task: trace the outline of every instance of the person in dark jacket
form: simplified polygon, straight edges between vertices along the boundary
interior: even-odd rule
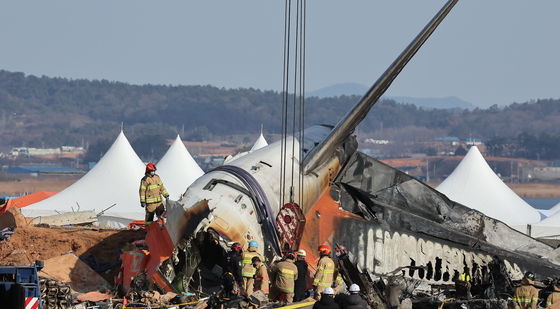
[[[322,292],[320,300],[316,302],[313,306],[313,309],[340,309],[339,305],[334,301],[334,290],[330,287],[326,287]]]
[[[306,251],[302,249],[297,252],[297,259],[295,263],[298,270],[298,278],[295,280],[294,301],[300,301],[306,298],[305,295],[307,288],[307,282],[306,282],[308,275],[308,264],[305,259],[306,259]]]
[[[241,244],[237,243],[232,244],[231,249],[227,254],[226,258],[226,262],[224,272],[224,289],[231,295],[237,295],[242,286],[241,266],[242,262],[242,248]]]
[[[368,308],[367,304],[364,299],[360,295],[360,287],[356,284],[352,284],[348,289],[350,293],[349,295],[340,295],[340,297],[337,297],[337,301],[340,306],[340,309],[366,309]]]

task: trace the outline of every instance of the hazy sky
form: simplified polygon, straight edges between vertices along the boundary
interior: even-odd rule
[[[227,87],[249,87],[277,90],[281,88],[282,61],[283,1],[250,0],[158,1],[124,0],[101,0],[5,1],[0,2],[0,69],[40,75],[113,80],[141,84],[208,84]],[[560,0],[461,0],[457,6],[393,84],[386,95],[428,97],[457,96],[478,105],[505,104],[539,98],[560,97],[559,79],[560,69],[560,17]],[[310,91],[337,83],[352,82],[371,85],[377,78],[444,3],[440,0],[308,0],[307,69],[307,87]]]

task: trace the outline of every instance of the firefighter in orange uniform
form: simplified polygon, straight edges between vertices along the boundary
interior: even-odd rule
[[[527,272],[523,278],[521,282],[521,286],[516,288],[514,292],[513,300],[515,309],[537,309],[538,297],[538,290],[533,286],[535,278],[535,274],[531,272]]]
[[[318,299],[325,288],[333,285],[335,266],[334,261],[330,257],[331,250],[329,246],[325,245],[321,245],[318,249],[320,256],[314,278],[313,283],[315,294],[315,298]]]
[[[293,253],[288,253],[283,261],[279,262],[273,266],[273,270],[275,274],[273,283],[274,293],[273,300],[278,301],[284,301],[287,303],[293,303],[295,283],[298,277],[298,271],[297,267],[294,263],[295,261],[295,257]]]
[[[261,260],[258,256],[252,257],[252,262],[253,266],[256,270],[254,278],[254,291],[258,291],[258,290],[262,291],[265,295],[269,295],[269,278],[267,269],[265,264]]]
[[[262,262],[263,258],[257,251],[259,245],[257,241],[251,240],[248,244],[248,250],[242,253],[242,258],[242,271],[241,269],[243,280],[243,290],[245,295],[249,296],[253,293],[254,289],[254,278],[256,273],[256,269],[253,265],[252,260],[253,257],[258,257]]]
[[[162,182],[159,176],[155,174],[156,168],[155,164],[151,163],[146,164],[145,176],[141,179],[139,192],[141,207],[145,208],[146,213],[145,222],[146,225],[151,224],[154,219],[154,213],[158,216],[159,220],[165,211],[165,208],[162,201],[162,196],[167,199],[169,195]]]

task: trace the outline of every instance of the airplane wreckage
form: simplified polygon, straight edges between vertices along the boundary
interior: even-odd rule
[[[416,307],[432,308],[450,295],[443,292],[452,287],[459,274],[466,273],[472,277],[474,298],[467,304],[472,308],[503,307],[504,299],[513,292],[512,281],[520,279],[525,271],[534,271],[539,279],[560,276],[560,260],[555,249],[473,209],[457,203],[418,180],[358,151],[354,130],[408,62],[459,0],[449,0],[375,83],[355,107],[335,126],[315,126],[234,160],[203,175],[190,186],[178,201],[171,201],[167,206],[168,219],[165,225],[154,224],[148,227],[147,242],[151,253],[134,256],[134,265],[145,265],[146,278],[164,291],[195,290],[214,291],[219,284],[211,278],[217,265],[223,266],[225,253],[232,241],[245,245],[251,238],[264,245],[259,250],[270,262],[279,259],[285,251],[303,249],[307,250],[310,267],[314,267],[318,258],[316,248],[321,244],[343,245],[349,253],[341,256],[338,263],[346,284],[356,282],[361,285],[366,299],[372,307],[389,307],[381,285],[400,286],[401,298],[410,297]],[[138,268],[123,275],[125,288],[130,286],[139,272]],[[296,179],[300,185],[285,184],[279,177],[283,172],[286,179]]]

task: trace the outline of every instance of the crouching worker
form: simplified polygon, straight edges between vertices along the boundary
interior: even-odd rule
[[[161,218],[165,210],[162,199],[162,196],[167,199],[169,195],[162,182],[159,176],[155,174],[156,168],[155,164],[151,163],[146,164],[145,176],[141,179],[139,192],[141,207],[145,208],[146,213],[145,220],[145,224],[148,225],[152,223],[154,219],[154,214]]]
[[[265,264],[261,261],[260,257],[256,256],[252,258],[252,262],[253,266],[256,270],[254,281],[254,291],[262,291],[265,295],[269,295],[269,278],[267,269]]]

